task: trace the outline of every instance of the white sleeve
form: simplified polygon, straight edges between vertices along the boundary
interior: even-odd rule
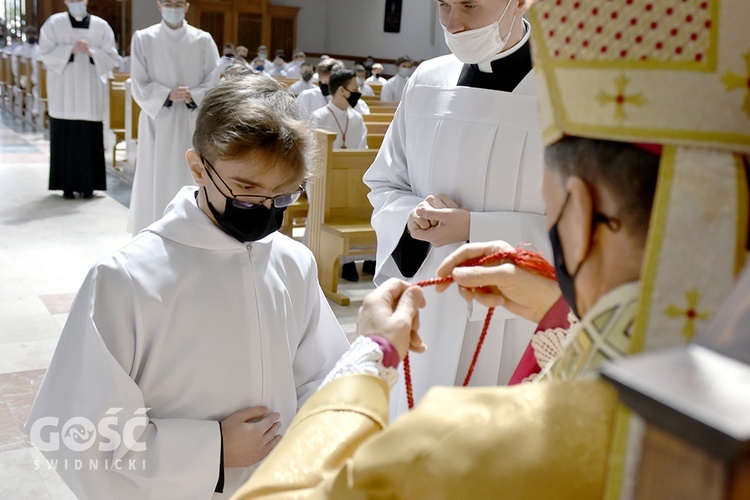
[[[57,34],[55,28],[55,18],[50,18],[42,27],[40,31],[39,42],[39,57],[49,71],[61,74],[67,65],[73,52],[74,44],[65,44],[59,43]]]
[[[367,136],[368,131],[366,125],[362,119],[359,125],[360,133],[360,139],[358,145],[358,149],[368,149]]]
[[[317,277],[317,268],[313,264],[307,281],[309,302],[305,309],[306,329],[296,350],[293,362],[293,369],[299,409],[318,388],[325,377],[333,368],[338,359],[349,348],[349,343],[319,285]]]
[[[186,418],[150,418],[142,392],[135,381],[140,373],[131,373],[137,351],[144,349],[138,336],[141,314],[133,285],[125,270],[112,259],[108,264],[100,264],[91,270],[74,302],[51,363],[43,381],[25,427],[32,441],[48,460],[56,464],[58,473],[78,498],[210,498],[216,486],[219,474],[221,442],[219,422]]]
[[[392,89],[391,90],[392,85],[389,85],[387,81],[382,87],[381,92],[380,101],[387,102],[396,102],[395,96],[391,95],[393,94]]]
[[[91,54],[91,58],[94,62],[96,72],[98,76],[106,75],[119,64],[119,55],[117,51],[116,44],[113,31],[107,23],[102,20],[101,23],[97,23],[99,27],[98,39],[95,44],[93,39],[89,45]]]
[[[131,46],[131,77],[133,97],[140,107],[151,119],[155,119],[157,115],[163,107],[172,89],[165,86],[156,81],[152,81],[150,75],[149,66],[156,63],[148,60],[151,54],[148,54],[149,47],[146,46],[145,39],[140,32],[136,32],[132,37]]]
[[[375,281],[379,283],[390,277],[404,278],[397,271],[395,264],[387,267],[393,270],[384,274],[384,264],[391,259],[391,255],[398,243],[406,226],[409,214],[423,199],[413,193],[410,181],[406,151],[406,126],[405,117],[409,102],[409,90],[414,79],[410,79],[401,102],[398,107],[373,164],[364,175],[363,180],[370,190],[368,197],[373,207],[371,222],[377,237],[377,261]]]
[[[219,77],[219,71],[217,64],[220,58],[216,44],[210,36],[207,35],[199,41],[202,52],[201,56],[204,62],[203,73],[203,77],[201,83],[194,87],[190,88],[190,93],[194,103],[199,106],[207,92],[217,84]]]

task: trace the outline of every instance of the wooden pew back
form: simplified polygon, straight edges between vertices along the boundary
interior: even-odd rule
[[[342,305],[348,305],[349,298],[337,292],[338,267],[341,257],[375,253],[375,234],[370,224],[372,208],[367,197],[369,190],[362,180],[363,175],[373,162],[378,150],[333,150],[333,143],[337,134],[321,130],[317,130],[317,138],[319,150],[316,165],[313,170],[313,176],[308,183],[309,203],[307,226],[307,243],[316,258],[321,286],[328,297]]]

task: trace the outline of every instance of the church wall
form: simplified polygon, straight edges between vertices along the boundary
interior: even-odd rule
[[[297,48],[304,51],[321,53],[326,51],[325,44],[325,33],[327,24],[326,20],[327,8],[327,0],[271,0],[271,4],[282,6],[290,6],[301,7],[297,17]],[[366,2],[370,0],[356,0],[354,3]]]
[[[160,22],[161,18],[160,14],[156,5],[156,0],[132,0],[132,28],[133,32],[147,27]]]
[[[443,38],[443,34],[437,18],[437,4],[432,0],[402,0],[401,33],[384,33],[383,28],[385,12],[385,0],[328,0],[325,51],[330,53],[363,56],[372,55],[374,59],[395,59],[405,54],[418,61],[449,53]],[[299,22],[306,23],[300,16]]]

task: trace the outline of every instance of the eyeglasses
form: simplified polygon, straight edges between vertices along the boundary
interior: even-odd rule
[[[205,158],[201,157],[202,161],[209,167],[206,170],[212,182],[219,189],[211,174],[211,169],[232,196],[233,200],[232,205],[241,209],[253,209],[258,207],[263,204],[268,200],[272,200],[272,203],[275,208],[284,208],[289,206],[299,200],[304,191],[304,186],[298,185],[299,189],[293,192],[275,196],[247,195],[235,195],[227,184],[218,173],[213,165]]]

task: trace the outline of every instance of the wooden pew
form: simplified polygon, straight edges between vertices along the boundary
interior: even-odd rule
[[[368,148],[374,150],[378,150],[381,146],[384,139],[385,134],[381,133],[376,134],[372,134],[368,132],[367,137],[367,142]]]
[[[39,60],[35,60],[34,63],[36,65],[38,77],[37,90],[36,94],[38,98],[37,104],[38,108],[34,119],[36,127],[47,130],[49,127],[48,113],[47,78],[47,70],[43,63]]]
[[[391,123],[373,122],[375,123],[366,123],[367,131],[368,135],[373,134],[385,134],[387,130]]]
[[[114,71],[112,80],[116,82],[122,83],[130,77],[129,73],[120,72],[118,71]]]
[[[393,119],[393,113],[374,113],[370,112],[372,113],[362,115],[364,119],[365,123],[390,123]]]
[[[397,105],[390,103],[382,103],[378,101],[374,103],[368,103],[371,113],[390,113],[391,115],[395,114],[396,108],[397,110]]]
[[[368,189],[361,179],[374,160],[377,150],[332,150],[336,134],[318,129],[317,136],[319,151],[313,177],[308,181],[309,205],[307,224],[307,243],[317,260],[319,281],[326,296],[340,305],[349,305],[350,298],[338,292],[339,265],[343,256],[369,256],[375,254],[376,242],[375,232],[370,224],[372,208],[367,198]]]
[[[115,141],[113,149],[113,167],[117,169],[116,153],[118,144],[124,141],[126,137],[125,110],[125,106],[126,94],[124,81],[119,81],[112,78],[109,82],[109,128],[115,135]]]
[[[377,96],[363,96],[362,99],[366,101],[368,105],[373,104],[387,104],[391,106],[396,107],[398,106],[398,103],[396,102],[381,101],[379,96],[375,95]]]
[[[373,90],[377,98],[378,97],[379,98],[381,94],[382,90],[382,84],[381,84],[369,82],[368,83]]]
[[[309,209],[309,203],[306,194],[303,194],[299,200],[287,208],[285,212],[280,232],[290,237],[293,237],[293,230],[296,228],[306,228],[306,221]]]
[[[14,80],[11,63],[11,56],[5,53],[1,53],[2,61],[1,71],[2,77],[2,87],[0,88],[3,108],[12,111],[13,109],[13,92]]]
[[[284,88],[287,88],[294,83],[298,81],[298,79],[294,78],[290,78],[274,76],[274,77],[278,82],[282,84]]]
[[[138,123],[141,109],[132,96],[132,81],[129,79],[124,82],[125,88],[125,132],[126,152],[128,164],[132,174],[134,174],[137,154]]]

